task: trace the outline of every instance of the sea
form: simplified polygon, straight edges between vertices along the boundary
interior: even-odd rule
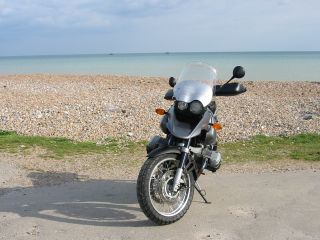
[[[181,53],[166,52],[162,53],[133,53],[127,54],[123,53],[119,54],[115,53],[97,54],[65,55],[18,56],[0,56],[0,75],[15,74],[47,73],[54,74],[100,74],[142,76],[157,76],[168,77],[172,76],[177,77],[185,65],[192,62],[203,62],[213,66],[217,69],[218,75],[218,79],[223,80],[230,78],[234,67],[240,65],[244,67],[246,71],[245,80],[258,81],[262,80],[273,81],[307,81],[320,82],[320,52],[203,52]]]

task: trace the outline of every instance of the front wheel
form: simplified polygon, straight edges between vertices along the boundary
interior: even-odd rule
[[[175,174],[178,167],[179,160],[178,159],[179,155],[173,154],[165,154],[147,160],[141,168],[137,182],[137,196],[139,204],[145,215],[154,222],[160,225],[170,224],[182,218],[189,208],[193,199],[194,187],[194,180],[192,175],[189,171],[182,174],[181,180],[177,191],[173,191],[172,187]]]

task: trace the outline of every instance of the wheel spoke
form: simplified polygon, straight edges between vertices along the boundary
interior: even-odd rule
[[[178,193],[172,192],[171,188],[177,167],[177,161],[174,159],[165,159],[156,166],[151,175],[150,184],[149,186],[150,188],[151,203],[156,211],[163,215],[174,215],[183,209],[185,205],[190,193],[190,180],[188,175],[184,174],[182,178],[183,180],[183,185],[180,189]]]

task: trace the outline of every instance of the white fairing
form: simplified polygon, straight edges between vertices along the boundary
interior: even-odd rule
[[[216,85],[216,81],[217,77],[216,70],[212,67],[206,64],[202,63],[194,63],[187,66],[182,72],[173,90],[174,92],[174,96],[177,101],[181,101],[189,103],[195,100],[199,101],[204,105],[202,106],[206,106],[211,102],[214,92],[214,86]]]

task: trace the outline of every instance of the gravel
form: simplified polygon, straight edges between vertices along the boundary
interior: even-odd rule
[[[159,124],[160,118],[153,110],[158,107],[168,108],[172,103],[162,98],[169,87],[167,79],[158,77],[142,77],[95,75],[62,75],[34,74],[32,75],[18,75],[0,76],[0,129],[16,131],[20,134],[65,137],[76,140],[84,141],[88,140],[97,141],[111,137],[123,137],[135,140],[147,140],[152,136],[160,133]],[[218,117],[223,126],[223,130],[219,134],[221,142],[245,139],[256,134],[273,135],[288,135],[307,132],[320,133],[320,84],[313,82],[256,82],[242,81],[249,91],[238,96],[230,97],[216,97]]]

